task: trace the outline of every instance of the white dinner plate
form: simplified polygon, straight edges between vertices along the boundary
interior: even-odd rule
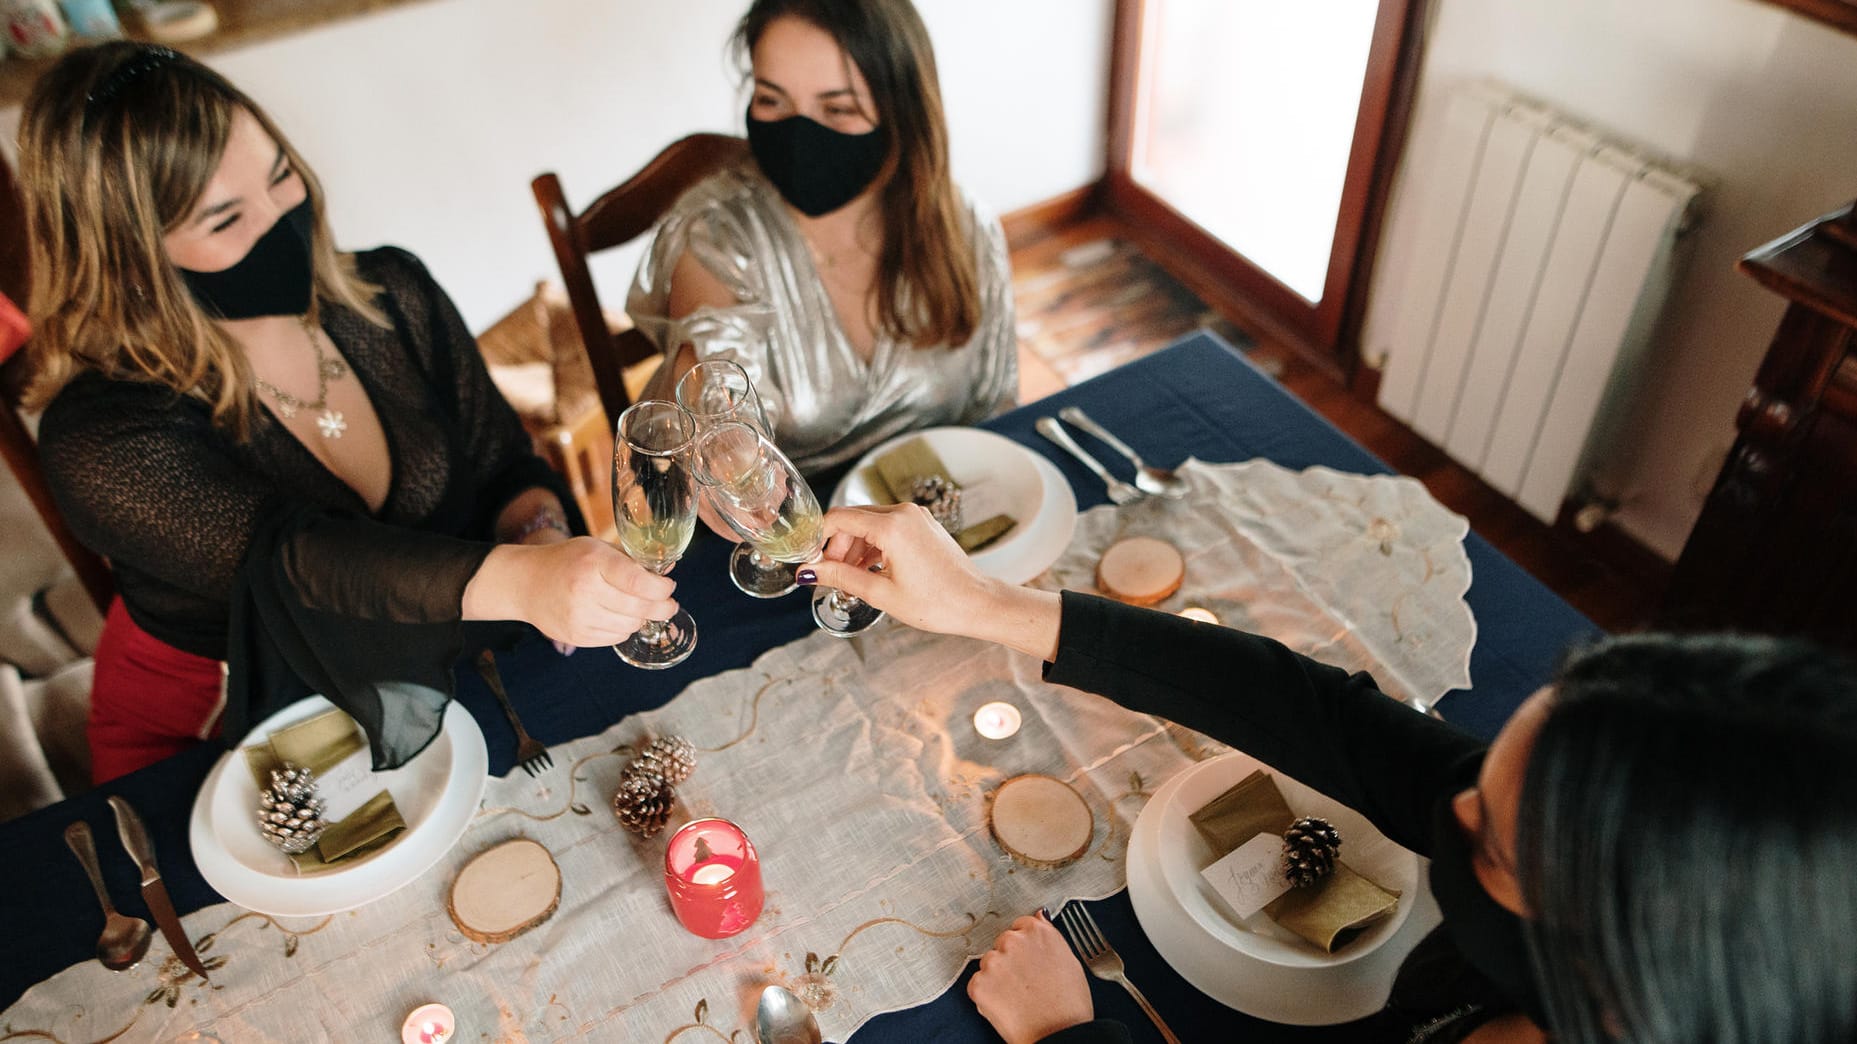
[[[1008,438],[977,428],[941,427],[906,433],[885,442],[862,457],[834,490],[831,507],[869,505],[875,501],[863,478],[863,470],[881,455],[910,439],[924,438],[949,471],[949,476],[963,488],[963,511],[969,521],[979,521],[994,514],[1005,514],[1019,521],[1017,526],[1000,540],[970,556],[981,573],[1015,584],[1024,584],[1044,572],[1067,548],[1075,528],[1077,513],[1076,499],[1062,473],[1045,458]]]
[[[390,845],[350,865],[308,876],[297,875],[290,858],[264,840],[255,819],[258,792],[241,747],[222,756],[209,774],[193,806],[189,835],[194,858],[204,879],[227,900],[253,911],[278,916],[317,916],[349,910],[383,897],[419,877],[451,848],[474,817],[487,782],[487,754],[481,731],[468,711],[454,700],[446,706],[441,730],[425,750],[398,769],[374,774],[381,787],[390,793],[407,827]],[[246,744],[261,742],[274,731],[333,708],[329,700],[316,695],[282,709],[254,728]]]
[[[1131,834],[1127,865],[1128,890],[1139,922],[1161,956],[1189,983],[1227,1006],[1273,1022],[1298,1025],[1336,1024],[1364,1017],[1382,1008],[1401,962],[1441,918],[1429,891],[1424,861],[1380,835],[1359,814],[1236,751],[1189,767],[1164,785],[1144,807]],[[1343,859],[1365,876],[1401,893],[1398,911],[1336,954],[1327,955],[1269,922],[1264,914],[1240,922],[1198,873],[1213,861],[1211,850],[1193,828],[1187,816],[1259,767],[1271,772],[1293,811],[1329,818],[1343,835]]]

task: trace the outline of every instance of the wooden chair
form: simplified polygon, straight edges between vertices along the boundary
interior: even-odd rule
[[[718,169],[748,154],[745,140],[723,134],[695,134],[672,143],[630,179],[606,192],[577,215],[568,205],[558,177],[550,171],[532,180],[532,190],[542,214],[608,419],[615,419],[631,402],[623,381],[625,368],[657,355],[656,347],[639,331],[610,332],[587,264],[590,255],[624,244],[651,229],[685,191]]]
[[[24,213],[9,164],[0,159],[0,228],[8,231],[0,236],[0,452],[101,614],[105,614],[114,592],[112,576],[103,559],[79,543],[61,517],[38,462],[37,445],[17,412],[18,394],[23,384],[23,358],[13,358],[29,337],[30,327],[15,300],[24,300],[28,283],[24,230]]]

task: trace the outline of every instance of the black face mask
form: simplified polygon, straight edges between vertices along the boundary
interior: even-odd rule
[[[776,121],[747,120],[747,133],[752,153],[763,173],[788,202],[807,216],[817,217],[839,209],[863,192],[879,174],[888,152],[887,136],[882,126],[858,136],[835,131],[807,117],[797,115]]]
[[[311,253],[313,210],[308,200],[282,215],[237,264],[219,272],[202,272],[180,269],[182,278],[201,307],[215,318],[234,320],[279,315],[302,315],[308,313],[313,290],[313,271]]]
[[[1540,1022],[1542,1009],[1520,918],[1496,902],[1484,889],[1473,868],[1471,847],[1447,800],[1440,802],[1434,817],[1430,887],[1443,916],[1443,928],[1467,963],[1511,1000]]]

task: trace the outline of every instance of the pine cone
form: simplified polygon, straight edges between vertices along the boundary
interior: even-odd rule
[[[328,825],[322,818],[326,803],[317,795],[314,773],[306,768],[287,763],[280,769],[271,771],[271,785],[260,793],[257,814],[260,830],[266,840],[287,854],[296,855],[306,850],[317,841]]]
[[[647,840],[660,832],[669,820],[675,799],[674,789],[660,774],[634,765],[623,774],[613,801],[614,812],[623,828]]]
[[[679,736],[667,736],[653,740],[638,756],[629,770],[648,770],[662,777],[671,786],[681,785],[693,772],[696,762],[696,750],[690,742]]]
[[[1305,887],[1322,879],[1332,872],[1341,846],[1341,838],[1335,827],[1324,819],[1317,817],[1304,817],[1295,821],[1284,834],[1284,865],[1285,877],[1293,887]]]
[[[934,519],[951,533],[961,530],[961,489],[943,477],[931,475],[916,479],[912,485],[910,492],[910,501],[927,508]]]

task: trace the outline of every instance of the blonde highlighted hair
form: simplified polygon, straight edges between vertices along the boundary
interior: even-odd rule
[[[42,409],[70,380],[88,370],[116,379],[152,382],[209,404],[214,424],[242,440],[249,436],[258,403],[244,351],[201,309],[166,254],[163,238],[192,212],[222,159],[234,117],[243,109],[270,135],[304,183],[314,217],[311,243],[315,299],[338,303],[385,328],[388,320],[372,302],[380,290],[357,277],[352,256],[336,252],[327,224],[322,189],[314,174],[261,107],[218,74],[175,51],[119,41],[73,51],[40,77],[25,104],[20,135],[20,172],[31,250],[32,378],[25,405]]]

